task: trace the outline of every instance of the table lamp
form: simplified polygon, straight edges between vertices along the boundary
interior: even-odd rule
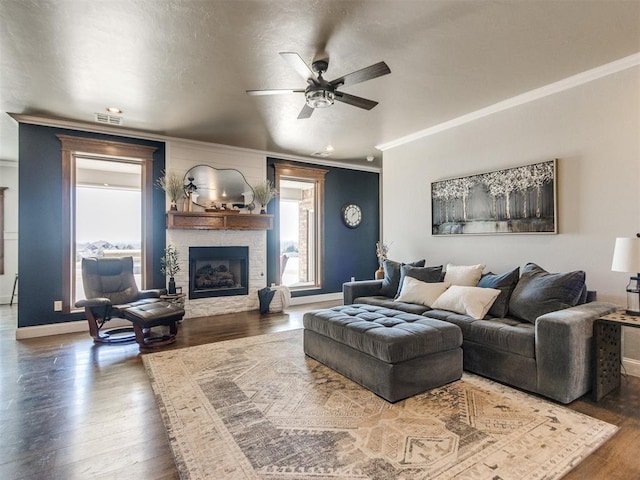
[[[640,272],[640,234],[637,234],[636,238],[616,238],[611,271],[624,272],[630,273]],[[626,314],[640,316],[640,284],[639,286],[640,273],[636,273],[636,276],[630,277],[630,281],[626,288],[627,304]]]

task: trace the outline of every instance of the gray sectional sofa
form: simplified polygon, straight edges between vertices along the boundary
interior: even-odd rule
[[[460,328],[463,336],[463,366],[465,370],[547,397],[562,403],[569,403],[588,392],[592,388],[593,322],[600,317],[619,309],[617,305],[595,301],[595,293],[587,291],[584,272],[550,273],[532,263],[525,265],[520,276],[519,268],[499,275],[483,273],[472,288],[462,287],[448,288],[449,302],[441,302],[446,308],[438,307],[438,303],[411,293],[409,286],[433,290],[443,284],[458,285],[466,280],[455,279],[454,267],[424,267],[424,261],[408,265],[385,261],[385,279],[379,280],[347,282],[343,286],[344,304],[368,304],[416,314],[454,324]],[[476,304],[471,300],[452,299],[459,292],[487,293],[480,288],[490,288],[497,295],[487,312],[474,310]],[[452,271],[449,279],[446,269]]]

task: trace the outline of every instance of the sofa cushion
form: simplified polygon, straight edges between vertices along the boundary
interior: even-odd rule
[[[444,281],[453,284],[451,285],[470,286],[476,286],[481,277],[483,271],[486,266],[482,264],[467,266],[460,266],[448,264],[445,272]]]
[[[430,308],[421,304],[403,302],[392,299],[388,297],[376,295],[376,296],[355,297],[353,304],[365,304],[375,306],[386,307],[384,308],[399,310],[405,312],[421,315]]]
[[[483,275],[478,283],[477,287],[488,288],[493,288],[501,291],[500,295],[497,297],[488,312],[488,314],[494,317],[502,318],[507,316],[510,298],[515,287],[519,279],[519,266],[510,271],[502,274],[487,273]]]
[[[433,309],[422,314],[424,316],[449,322],[459,326],[463,332],[464,343],[471,343],[533,359],[535,359],[535,326],[529,322],[508,318],[499,318],[483,320],[476,320],[469,316],[442,310]]]
[[[401,265],[399,287],[396,296],[399,296],[403,283],[405,277],[411,277],[423,282],[432,283],[440,282],[442,274],[442,265],[438,266],[424,267],[418,267],[410,265]]]
[[[393,298],[397,295],[400,281],[400,269],[403,263],[390,260],[386,260],[383,262],[384,276],[380,293],[382,295]],[[426,261],[424,259],[407,264],[412,266],[421,267],[425,265]]]
[[[454,312],[468,315],[476,319],[483,319],[501,291],[497,289],[452,285],[448,289],[441,294],[430,306],[435,309],[448,310]]]
[[[436,300],[450,285],[448,282],[443,282],[431,283],[423,282],[411,277],[405,277],[400,294],[395,301],[421,304],[430,307]]]
[[[550,273],[533,263],[528,263],[523,269],[521,277],[512,294],[509,305],[509,315],[534,323],[538,317],[547,313],[575,306],[580,300],[585,284],[585,271],[576,271],[565,273]]]

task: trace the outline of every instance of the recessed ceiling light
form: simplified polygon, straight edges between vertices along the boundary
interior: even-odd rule
[[[369,155],[369,156],[366,157],[366,159],[368,162],[372,162],[374,160],[374,156]]]
[[[334,147],[333,146],[329,144],[329,146],[328,144],[325,150],[328,152],[332,152],[334,151]]]
[[[107,107],[106,110],[108,113],[115,114],[122,114],[123,112],[120,108],[114,107]]]

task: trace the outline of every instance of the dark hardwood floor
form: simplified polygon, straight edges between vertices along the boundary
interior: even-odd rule
[[[0,479],[177,479],[178,475],[159,412],[136,344],[95,346],[87,333],[69,334],[19,341],[15,341],[16,305],[0,307]],[[589,479],[626,480],[640,479],[640,378],[623,379],[621,388],[595,404],[587,395],[568,407],[620,426],[620,432],[566,476],[567,480]],[[302,328],[302,314],[307,310],[336,304],[332,302],[290,307],[285,314],[258,315],[257,311],[187,320],[182,323],[177,342],[168,348],[178,348],[267,333]]]

